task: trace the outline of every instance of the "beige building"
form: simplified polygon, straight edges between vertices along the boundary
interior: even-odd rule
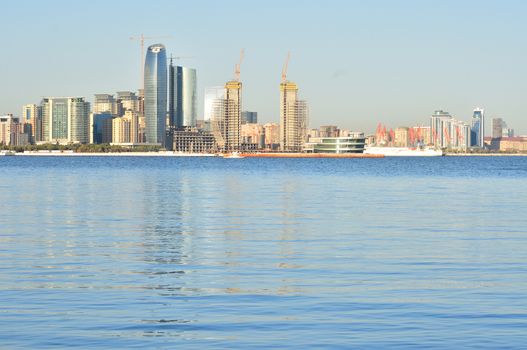
[[[394,130],[394,138],[393,145],[396,147],[408,147],[409,145],[409,128],[405,127],[399,127]]]
[[[294,82],[285,81],[280,84],[280,149],[283,151],[288,151],[297,152],[302,151],[307,136],[308,116],[307,103],[298,99],[298,87]]]
[[[264,129],[265,137],[265,148],[270,149],[276,149],[279,147],[280,141],[280,126],[276,123],[268,123],[263,125]]]
[[[137,113],[128,109],[123,117],[114,118],[112,122],[112,143],[115,144],[138,143],[139,127],[139,119]]]
[[[0,116],[0,144],[11,146],[21,146],[25,145],[29,143],[29,134],[23,133],[23,124],[19,123],[19,119],[14,117],[11,115],[7,115],[3,116]]]
[[[502,152],[527,152],[527,136],[521,136],[517,137],[508,137],[494,138],[486,137],[485,142],[491,150],[496,150]]]
[[[259,148],[263,148],[265,140],[265,130],[263,125],[259,124],[251,124],[247,123],[241,125],[241,136],[242,144],[257,144]]]
[[[431,133],[430,129],[431,130],[430,126],[425,126],[427,127],[421,126],[416,126],[418,127],[413,127],[413,131],[417,142],[427,145],[432,143]]]
[[[42,137],[42,125],[41,110],[39,105],[33,104],[23,105],[22,116],[22,123],[30,126],[28,128],[24,128],[29,131],[30,138],[30,142],[35,143],[41,141]]]

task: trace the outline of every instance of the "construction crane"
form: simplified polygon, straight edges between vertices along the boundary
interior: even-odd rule
[[[160,39],[170,39],[174,37],[172,36],[144,36],[144,34],[139,35],[141,36],[136,37],[134,36],[130,37],[130,40],[136,40],[140,42],[141,50],[141,88],[144,89],[144,62],[145,64],[144,46],[145,40]]]
[[[174,60],[178,60],[185,59],[196,58],[193,56],[174,56],[171,54],[169,58],[170,60],[170,65],[172,65],[173,61]]]
[[[244,57],[244,49],[241,49],[239,63],[235,65],[234,81],[235,81],[239,82],[240,80],[241,65],[243,61]]]
[[[281,79],[281,83],[285,83],[286,81],[288,66],[290,58],[290,52],[288,52],[285,63],[284,64],[282,71]]]

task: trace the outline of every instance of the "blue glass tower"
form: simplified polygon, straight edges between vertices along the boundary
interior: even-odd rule
[[[145,134],[147,143],[156,143],[165,144],[166,117],[167,107],[167,68],[166,51],[164,45],[160,44],[155,44],[148,47],[145,63],[144,91]]]

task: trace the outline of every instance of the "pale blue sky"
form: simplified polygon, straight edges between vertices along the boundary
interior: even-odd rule
[[[527,76],[527,1],[449,1],[336,1],[228,1],[132,1],[97,0],[88,2],[60,1],[0,0],[2,12],[0,113],[20,114],[22,104],[39,102],[42,96],[68,95],[85,96],[91,100],[94,93],[114,93],[119,90],[136,90],[140,80],[139,43],[128,39],[133,35],[173,35],[174,39],[160,40],[174,56],[195,56],[179,63],[198,68],[199,112],[201,116],[204,87],[222,84],[230,79],[241,48],[245,48],[245,60],[242,66],[241,79],[244,84],[243,109],[259,111],[260,121],[278,121],[278,88],[283,62],[289,49],[292,53],[288,77],[299,84],[301,95],[309,102],[311,125],[337,124],[342,127],[371,132],[379,121],[394,127],[401,125],[427,124],[429,115],[436,109],[445,109],[460,119],[469,121],[474,107],[480,106],[486,108],[489,128],[491,116],[503,117],[518,133],[527,134],[527,119],[524,105]]]

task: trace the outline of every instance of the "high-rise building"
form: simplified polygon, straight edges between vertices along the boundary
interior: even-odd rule
[[[10,115],[0,116],[0,144],[12,146],[22,146],[28,144],[30,136],[28,133],[24,133],[23,123],[21,123],[19,118],[13,117],[13,115],[9,114]]]
[[[94,102],[93,107],[93,113],[96,114],[104,113],[117,114],[117,107],[116,102],[113,95],[107,94],[95,94]]]
[[[208,87],[205,89],[204,102],[204,122],[211,121],[214,113],[214,106],[217,101],[224,98],[225,88],[222,86],[216,86],[212,87]]]
[[[282,151],[290,151],[297,152],[302,151],[306,136],[308,120],[307,119],[308,114],[307,103],[298,99],[298,88],[296,84],[292,82],[286,81],[280,84],[280,147]]]
[[[508,128],[507,123],[501,118],[493,118],[492,121],[492,138],[513,137],[514,137],[514,130],[510,128]]]
[[[212,130],[219,148],[224,151],[239,151],[241,143],[241,99],[242,83],[238,81],[230,81],[225,84],[224,93],[224,98],[217,99],[213,100],[211,108],[212,112],[211,117]]]
[[[139,99],[137,95],[133,92],[129,91],[118,91],[117,94],[116,104],[117,106],[117,116],[123,116],[127,110],[134,111],[140,113]]]
[[[470,135],[470,126],[466,123],[455,119],[447,112],[441,110],[435,111],[431,118],[430,133],[431,139],[431,143],[437,147],[442,148],[459,149],[463,149],[465,150],[470,147],[471,138]]]
[[[90,139],[89,135],[90,117],[90,104],[82,97],[68,97],[66,98],[44,98],[41,103],[42,113],[42,141],[50,142],[69,143],[88,143]]]
[[[241,114],[241,123],[244,124],[256,124],[258,123],[257,112],[246,111],[242,111]]]
[[[169,125],[177,129],[185,127],[192,127],[196,126],[197,114],[197,83],[196,70],[191,68],[176,66],[174,67],[170,61],[169,70],[169,96],[168,100],[169,106]]]
[[[484,140],[485,130],[484,126],[485,122],[484,113],[484,109],[476,108],[474,110],[471,125],[471,138],[470,145],[474,147],[478,147],[483,148],[484,146]]]
[[[23,108],[21,122],[29,126],[30,142],[35,143],[41,141],[42,135],[42,126],[41,109],[39,105],[33,104],[23,105]]]
[[[160,44],[155,44],[148,47],[145,63],[144,82],[145,84],[144,97],[145,133],[147,143],[155,143],[164,145],[165,141],[167,104],[167,68],[166,51],[164,45]]]
[[[90,115],[90,140],[89,142],[93,144],[110,143],[112,142],[112,121],[114,117],[111,113],[107,112],[105,113],[100,113],[96,114],[92,113]]]

